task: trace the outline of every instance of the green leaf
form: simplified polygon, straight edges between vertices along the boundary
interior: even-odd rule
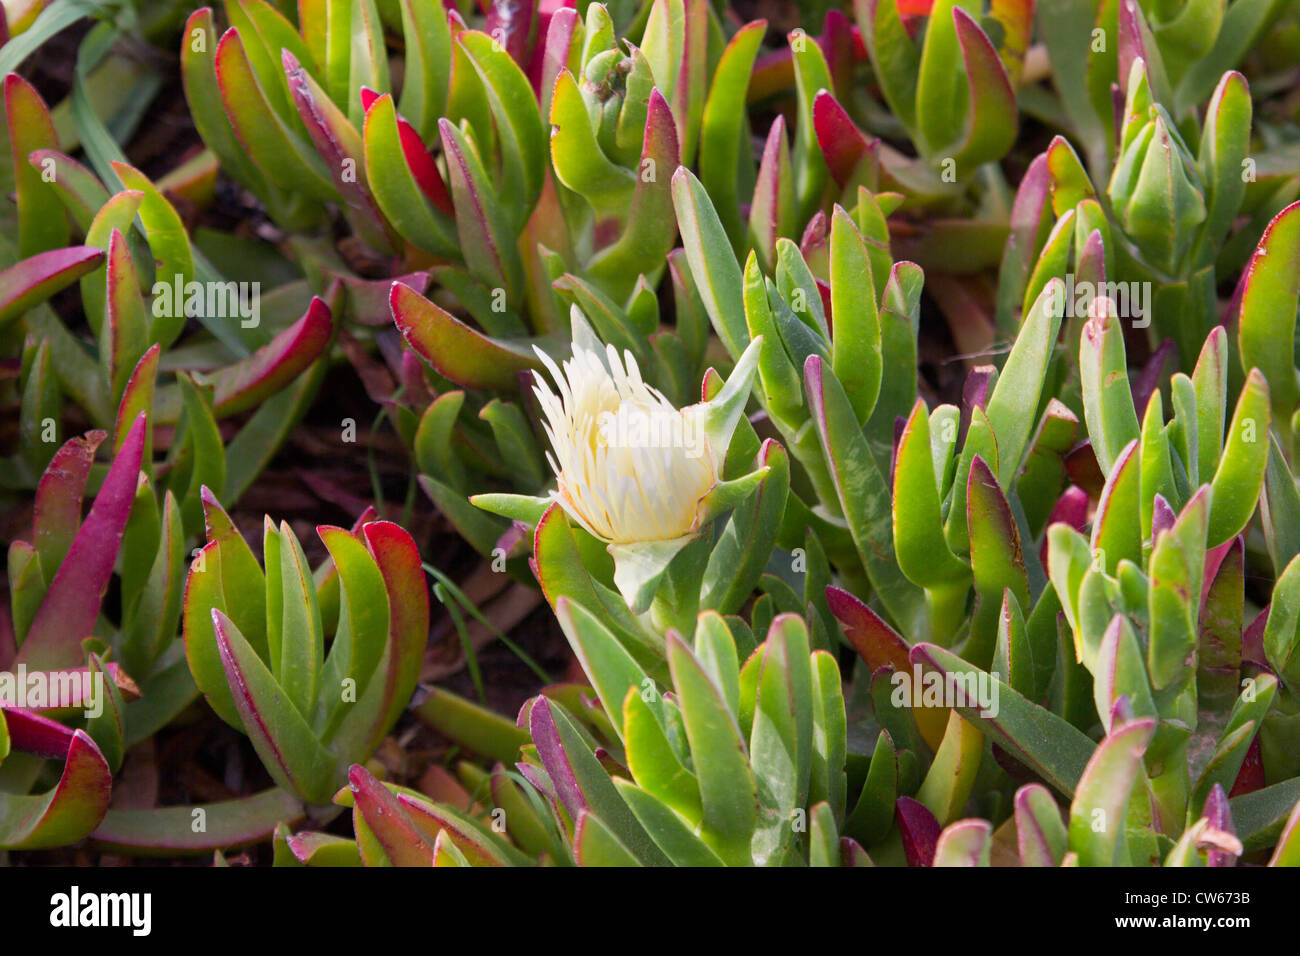
[[[104,757],[84,730],[71,731],[63,757],[64,765],[58,783],[47,793],[35,795],[0,794],[0,847],[7,849],[36,849],[65,846],[80,841],[94,830],[108,809],[111,785],[111,774]],[[15,711],[5,711],[0,720],[10,723],[6,739],[12,744],[15,733],[11,725],[16,718]]]
[[[1122,328],[1111,307],[1103,314],[1092,316],[1083,326],[1079,352],[1080,374],[1082,385],[1084,413],[1091,442],[1103,475],[1109,476],[1124,448],[1140,434],[1127,374]]]
[[[324,163],[314,149],[302,141],[298,134],[286,124],[267,99],[237,30],[232,28],[221,39],[216,48],[215,68],[220,95],[227,116],[242,147],[264,175],[283,189],[304,192],[321,201],[334,201],[337,194]]]
[[[905,128],[912,132],[916,129],[918,79],[921,66],[921,55],[902,22],[896,3],[891,0],[855,0],[855,10],[863,35],[864,42],[891,113],[899,118]],[[946,63],[950,69],[955,60],[955,55]]]
[[[759,802],[759,814],[752,844],[753,861],[759,865],[779,864],[784,860],[794,838],[793,814],[807,802],[812,756],[812,675],[806,626],[799,617],[784,613],[775,619],[769,631],[758,684],[749,748]]]
[[[1120,561],[1127,559],[1139,564],[1142,556],[1142,544],[1139,501],[1141,493],[1141,479],[1137,440],[1133,439],[1118,453],[1110,469],[1093,522],[1091,547],[1101,566],[1112,576],[1116,573]]]
[[[889,491],[861,432],[851,405],[841,385],[819,357],[811,356],[804,368],[806,392],[815,428],[839,498],[860,556],[877,592],[895,620],[905,632],[914,633],[922,627],[924,611],[920,592],[903,577],[895,560]],[[927,443],[925,451],[927,471],[933,479]]]
[[[680,814],[647,791],[622,779],[614,778],[615,787],[659,848],[675,866],[721,867],[727,864],[696,832],[696,827],[685,820]]]
[[[758,794],[735,716],[726,707],[719,691],[688,647],[675,634],[669,634],[667,646],[667,655],[674,686],[680,698],[684,723],[699,781],[703,812],[701,836],[723,860],[733,864],[750,862],[750,841],[757,822]]]
[[[1295,555],[1300,554],[1300,497],[1276,436],[1270,433],[1270,450],[1265,476],[1264,490],[1260,502],[1261,517],[1275,574],[1279,575]]]
[[[59,149],[57,136],[46,105],[33,87],[19,75],[11,72],[4,79],[4,99],[18,209],[18,229],[17,246],[19,257],[25,258],[68,245],[70,231],[67,215],[57,192],[43,177],[43,173],[27,162],[27,157],[37,149]]]
[[[831,311],[836,323],[832,346],[832,369],[843,384],[860,422],[865,423],[876,406],[883,370],[880,325],[877,310],[877,299],[867,247],[851,217],[838,204],[832,214],[830,248]]]
[[[749,597],[769,561],[786,505],[790,478],[789,457],[779,443],[769,440],[764,442],[754,463],[756,469],[769,469],[755,492],[735,509],[710,553],[703,577],[700,595],[700,608],[715,610],[724,615],[738,612]]]
[[[452,41],[447,14],[441,1],[400,0],[400,10],[406,51],[401,97],[398,106],[401,114],[409,119],[424,141],[431,140],[436,132],[437,119],[445,113],[449,84]]]
[[[749,343],[742,293],[742,275],[723,226],[702,184],[687,168],[681,167],[672,176],[672,193],[684,249],[698,292],[717,334],[732,357],[737,359]]]
[[[518,343],[489,338],[471,328],[408,286],[395,281],[390,298],[393,315],[398,328],[412,348],[438,372],[458,384],[470,387],[513,391],[517,386],[517,374],[522,371],[541,369],[541,364],[534,354]]]
[[[997,714],[982,716],[979,702],[963,698],[956,710],[969,722],[1035,772],[1064,796],[1072,795],[1094,750],[1093,742],[1062,718],[1030,701],[999,680],[998,693],[999,710]],[[912,660],[943,675],[958,678],[955,687],[984,687],[991,677],[950,652],[931,644],[918,644],[911,651]]]
[[[0,272],[0,328],[32,309],[75,281],[98,268],[103,261],[103,252],[87,244],[45,252],[24,260]]]
[[[984,411],[997,441],[998,455],[996,466],[997,479],[1006,487],[1016,479],[1040,403],[1040,397],[1060,330],[1062,310],[1058,306],[1058,296],[1064,295],[1059,282],[1049,282],[1026,315],[1007,360],[1000,373]]]
[[[562,596],[557,599],[555,612],[565,634],[621,738],[625,738],[624,721],[624,702],[631,689],[655,691],[653,682],[609,630],[581,605]],[[654,703],[650,706],[662,724],[665,720],[658,697],[654,694]]]
[[[747,135],[745,107],[746,97],[753,66],[767,26],[766,21],[758,20],[746,24],[732,37],[717,64],[709,89],[701,124],[699,159],[700,178],[708,195],[712,198],[735,250],[740,253],[743,240],[737,183],[741,160],[752,163],[742,151]]]
[[[611,830],[592,813],[585,809],[580,812],[576,821],[573,842],[575,858],[580,866],[615,867],[640,866],[640,862],[618,839]]]
[[[900,435],[894,472],[893,503],[893,527],[894,549],[899,568],[910,581],[927,588],[958,594],[963,603],[969,582],[970,568],[950,551],[943,534],[940,497],[933,466],[929,416],[923,399],[918,399]]]
[[[1028,784],[1015,791],[1015,817],[1019,855],[1022,866],[1054,867],[1060,865],[1068,847],[1068,834],[1055,799],[1046,788],[1038,784]]]
[[[215,607],[212,612],[213,628],[223,667],[244,729],[267,770],[277,783],[311,803],[326,804],[339,784],[337,759],[321,745],[298,710],[285,699],[283,690],[227,616]]]
[[[969,169],[999,159],[1009,151],[1015,142],[1018,129],[1015,91],[996,49],[970,13],[960,7],[953,7],[952,15],[963,62],[969,101],[955,159],[959,169]]]
[[[1142,771],[1142,757],[1155,731],[1155,720],[1133,720],[1113,730],[1099,745],[1088,763],[1071,806],[1069,829],[1069,845],[1082,866],[1105,866],[1126,865],[1130,863],[1125,836],[1125,825],[1130,799],[1136,786],[1145,788],[1145,775]]]
[[[993,827],[985,820],[963,820],[947,826],[940,835],[936,848],[933,867],[974,867],[989,866]]]
[[[984,735],[955,711],[951,711],[942,743],[915,797],[930,810],[941,825],[952,823],[962,812],[971,794],[984,750]]]
[[[1267,439],[1270,421],[1269,386],[1259,369],[1252,368],[1248,374],[1227,433],[1227,441],[1212,480],[1212,505],[1207,546],[1214,547],[1232,538],[1246,526],[1254,512],[1264,483],[1269,447]]]

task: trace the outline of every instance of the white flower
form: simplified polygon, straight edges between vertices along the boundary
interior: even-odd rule
[[[661,392],[645,383],[630,351],[620,358],[614,346],[601,346],[577,307],[572,312],[574,339],[571,358],[560,367],[540,349],[535,350],[553,378],[556,391],[536,372],[534,391],[542,409],[552,450],[547,456],[558,483],[550,498],[576,523],[606,544],[614,562],[614,582],[635,613],[646,611],[670,562],[715,516],[752,494],[769,471],[766,466],[734,480],[722,480],[722,467],[733,432],[742,414],[756,374],[761,338],[755,339],[738,361],[729,380],[710,401],[678,410]]]
[[[537,352],[554,379],[558,396],[539,373],[535,373],[535,392],[545,416],[544,426],[554,452],[546,455],[557,478],[556,500],[571,518],[596,537],[612,545],[675,540],[695,534],[705,521],[704,499],[719,481],[720,459],[706,436],[699,405],[678,410],[663,394],[642,380],[635,358],[627,351],[621,360],[614,346],[606,346],[604,356],[575,343],[572,357],[559,368],[542,350]]]

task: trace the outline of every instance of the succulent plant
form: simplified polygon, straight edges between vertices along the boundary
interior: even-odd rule
[[[1291,76],[1300,35],[1293,6],[1274,0],[1054,0],[798,2],[798,12],[686,0],[592,3],[228,0],[217,10],[169,2],[0,5],[3,104],[0,223],[0,479],[9,591],[0,601],[0,851],[184,857],[261,844],[275,866],[784,865],[1051,866],[1300,864],[1300,518],[1296,320],[1300,297],[1300,177]],[[362,451],[398,459],[365,498],[334,488],[350,529],[277,503],[256,542],[238,505],[303,426],[359,397],[333,384],[350,369],[397,437]],[[137,763],[171,737],[219,742],[239,773],[134,804]],[[150,48],[179,49],[179,83],[199,144],[175,159],[132,147],[170,69]],[[503,582],[560,650],[555,681],[476,602]],[[488,696],[464,615],[530,664],[542,681]],[[86,16],[64,102],[48,107],[30,60],[54,34]],[[479,700],[443,685],[438,634],[455,629]],[[407,485],[401,525],[383,495]],[[434,621],[425,574],[452,620]]]

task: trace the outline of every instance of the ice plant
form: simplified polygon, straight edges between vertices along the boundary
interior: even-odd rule
[[[85,245],[41,252],[0,274],[0,323],[27,333],[20,374],[20,426],[26,439],[16,472],[32,484],[58,445],[50,432],[66,399],[78,406],[98,429],[112,433],[118,448],[137,413],[149,413],[143,470],[153,477],[153,431],[156,426],[176,426],[166,455],[164,487],[178,499],[189,536],[200,532],[199,487],[205,483],[232,502],[272,455],[260,434],[287,434],[320,382],[335,323],[325,301],[293,288],[292,295],[269,296],[264,317],[260,301],[242,302],[239,283],[227,282],[198,256],[175,206],[151,179],[125,162],[112,162],[108,170],[127,187],[112,194],[95,174],[59,150],[47,109],[35,92],[12,74],[4,85],[11,130],[23,129],[12,138],[18,175],[20,212],[59,225],[61,237],[74,227],[84,235]],[[76,278],[92,341],[91,348],[41,301]],[[216,422],[251,410],[245,437],[223,446]],[[170,352],[181,345],[205,349],[200,368],[171,360]],[[186,334],[189,320],[194,318],[204,330]],[[337,288],[326,293],[336,305],[343,299]],[[255,322],[239,309],[256,305]]]
[[[530,513],[535,524],[548,501],[557,504],[583,530],[605,544],[614,561],[614,583],[636,614],[646,611],[669,564],[692,543],[715,517],[749,497],[769,474],[766,465],[729,479],[724,474],[725,460],[753,384],[761,339],[752,344],[739,359],[726,385],[706,401],[678,410],[659,391],[645,384],[630,351],[620,357],[613,345],[602,348],[581,314],[575,308],[572,356],[559,367],[539,349],[538,355],[554,379],[555,389],[538,373],[533,388],[545,418],[544,426],[553,450],[548,457],[556,477],[557,489],[545,500],[486,495],[476,500],[481,506],[504,513]]]
[[[946,1],[933,3],[921,35],[915,38],[900,17],[903,7],[894,0],[859,0],[855,5],[858,24],[883,95],[897,121],[904,127],[925,162],[911,165],[893,150],[887,153],[900,181],[917,180],[920,193],[942,193],[955,176],[967,176],[979,165],[999,159],[1014,143],[1017,132],[1016,88],[1033,24],[1035,4],[1030,0],[988,4]],[[984,27],[996,23],[996,43]]]
[[[1099,5],[1086,0],[1071,0],[1053,5],[1051,15],[1040,18],[1037,28],[1051,59],[1056,102],[1047,102],[1037,113],[1063,125],[1077,143],[1086,145],[1089,167],[1097,177],[1106,177],[1113,165],[1112,146],[1118,138],[1113,86],[1125,88],[1127,70],[1135,58],[1143,58],[1151,69],[1156,96],[1180,123],[1212,94],[1224,73],[1236,68],[1248,50],[1255,46],[1284,12],[1285,3],[1229,4],[1212,3],[1158,4],[1129,0]]]
[[[162,68],[111,51],[122,30],[157,37],[173,5],[92,4],[67,103],[52,110],[15,70],[45,37],[76,19],[76,5],[9,3],[0,30],[5,141],[0,170],[0,399],[9,427],[0,487],[13,528],[0,621],[0,692],[16,670],[56,689],[23,702],[0,695],[0,851],[87,846],[114,854],[184,856],[269,841],[276,865],[1294,865],[1300,862],[1300,500],[1296,482],[1300,398],[1294,344],[1300,287],[1300,190],[1287,88],[1296,15],[1280,0],[1174,3],[1139,0],[864,0],[782,35],[708,0],[597,3],[230,0],[190,15],[180,36],[180,80],[204,149],[164,175],[134,133]],[[548,602],[575,660],[510,716],[416,680],[435,666],[425,570],[450,589],[452,576],[421,562],[418,539],[367,508],[351,528],[316,527],[328,556],[314,567],[289,521],[265,523],[259,555],[229,515],[309,410],[315,437],[334,427],[321,384],[344,357],[409,454],[412,528],[442,527],[414,488],[486,559],[464,592],[506,573],[520,608]],[[132,808],[111,792],[160,730],[214,724],[274,785],[210,803]],[[402,720],[418,720],[456,748],[444,766],[411,752]],[[264,281],[256,315],[240,313],[229,279]],[[1060,135],[1024,151],[1019,116]],[[471,612],[487,634],[501,624],[493,604]],[[242,206],[237,232],[217,227]]]
[[[276,783],[309,802],[325,803],[340,783],[343,766],[369,755],[406,705],[414,687],[418,660],[427,634],[428,600],[414,542],[398,525],[363,517],[352,531],[324,526],[317,530],[330,553],[330,564],[316,580],[289,525],[266,521],[263,550],[268,567],[265,574],[223,509],[210,496],[204,501],[209,541],[193,562],[185,593],[184,630],[186,654],[197,685],[223,720],[247,732]],[[326,625],[336,636],[325,654]]]
[[[572,519],[594,536],[612,545],[630,545],[645,542],[673,542],[693,535],[703,523],[707,497],[717,483],[721,454],[713,450],[703,430],[702,407],[677,410],[658,390],[643,383],[633,355],[620,356],[614,346],[606,346],[604,355],[575,344],[572,358],[564,361],[562,370],[542,351],[537,352],[555,382],[558,397],[544,377],[536,373],[534,391],[545,417],[543,424],[553,450],[547,456],[559,485],[554,497]]]
[[[517,758],[518,776],[495,770],[470,806],[456,806],[404,788],[382,785],[360,766],[350,772],[350,790],[339,801],[354,808],[359,859],[370,865],[517,865],[541,858],[559,864],[591,866],[870,865],[871,860],[854,840],[840,835],[845,813],[846,722],[839,671],[831,654],[810,648],[808,628],[796,614],[778,615],[761,644],[714,612],[700,615],[692,639],[669,632],[666,670],[660,679],[643,671],[618,636],[582,606],[563,598],[557,608],[561,624],[599,700],[597,708],[578,686],[553,687],[526,703],[517,721],[530,737]],[[301,863],[332,853],[357,858],[323,834],[287,836],[285,847]]]
[[[218,716],[247,735],[277,787],[253,795],[196,808],[170,807],[160,816],[111,810],[93,834],[96,841],[125,853],[196,853],[269,837],[278,823],[301,820],[310,805],[325,805],[344,780],[348,764],[368,757],[409,702],[428,629],[428,600],[418,555],[411,537],[397,525],[364,514],[352,530],[322,526],[318,531],[331,556],[313,573],[292,530],[267,519],[264,538],[266,573],[215,498],[205,492],[203,504],[209,540],[192,562],[185,590],[183,621],[185,658],[194,683]],[[193,830],[187,821],[201,808],[208,827]],[[326,654],[326,633],[334,634]]]
[[[124,538],[140,472],[146,425],[142,414],[132,424],[84,521],[80,502],[102,431],[68,441],[55,455],[38,486],[31,541],[15,540],[9,545],[8,566],[12,647],[0,641],[0,668],[13,680],[38,681],[47,691],[40,703],[13,700],[11,682],[0,700],[0,762],[12,749],[65,761],[62,779],[48,794],[31,795],[41,764],[15,769],[14,786],[0,800],[0,847],[47,847],[76,842],[91,832],[107,810],[111,777],[121,763],[129,719],[124,705],[141,694],[120,664],[105,661],[122,647],[125,631],[110,644],[96,636],[101,609]],[[80,730],[55,722],[97,712]],[[98,683],[87,698],[85,674]],[[77,681],[58,680],[58,675],[77,676]]]

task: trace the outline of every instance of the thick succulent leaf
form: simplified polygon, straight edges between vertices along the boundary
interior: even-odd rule
[[[887,731],[881,730],[871,755],[871,762],[856,805],[843,827],[844,831],[857,837],[864,844],[871,845],[885,838],[893,824],[895,804],[898,798],[898,761],[892,739]]]
[[[899,831],[908,865],[914,867],[932,867],[942,828],[931,812],[921,802],[902,795],[898,800],[895,811]]]
[[[91,431],[84,437],[73,437],[56,452],[48,468],[39,480],[35,494],[33,526],[33,545],[42,565],[52,575],[59,568],[73,543],[81,523],[81,502],[96,450],[105,437],[103,432]]]
[[[756,469],[766,468],[767,472],[755,492],[733,512],[709,556],[709,560],[704,572],[700,595],[700,608],[715,610],[724,615],[738,612],[751,594],[769,561],[786,505],[790,470],[789,457],[779,443],[769,439],[762,445],[754,463]]]
[[[888,667],[899,673],[910,673],[909,645],[869,607],[848,592],[830,585],[826,590],[827,600],[832,612],[843,625],[845,635],[872,674]],[[933,751],[938,749],[946,729],[948,710],[945,706],[923,706],[909,708],[923,738]]]
[[[865,423],[873,411],[879,392],[883,368],[880,327],[868,248],[851,217],[837,205],[832,215],[830,263],[831,310],[835,320],[835,334],[833,338],[832,367],[844,385],[861,423]]]
[[[364,861],[368,866],[383,865],[401,867],[429,867],[434,863],[434,838],[425,832],[405,810],[395,794],[360,765],[351,767],[348,776],[348,785],[352,793],[354,814],[364,824],[357,827],[365,836],[357,841]]]
[[[1120,450],[1110,469],[1093,522],[1091,548],[1101,568],[1114,575],[1121,560],[1140,561],[1142,553],[1139,500],[1141,493],[1141,480],[1137,438]]]
[[[308,309],[300,319],[252,355],[219,371],[212,379],[214,385],[213,412],[218,418],[233,415],[259,405],[288,385],[314,363],[333,339],[334,325],[329,308],[320,297],[313,297]]]
[[[916,111],[918,144],[925,155],[936,155],[958,142],[965,119],[968,80],[965,73],[953,69],[961,50],[958,39],[955,10],[963,5],[975,9],[975,5],[968,0],[937,0],[931,6],[921,50],[916,95]]]
[[[0,328],[46,300],[73,282],[100,266],[104,257],[103,251],[91,246],[71,246],[37,254],[0,272]]]
[[[991,824],[983,820],[961,820],[948,825],[941,834],[937,843],[933,866],[938,867],[972,867],[989,866],[993,829]]]
[[[1015,141],[1018,130],[1015,91],[996,49],[970,13],[958,6],[953,6],[952,15],[965,71],[969,98],[964,126],[954,158],[959,168],[971,168],[1000,158],[1008,152]]]
[[[1018,789],[1015,795],[1015,818],[1019,856],[1022,866],[1054,867],[1059,866],[1068,846],[1068,835],[1059,807],[1049,790],[1037,784],[1028,784]]]
[[[392,252],[400,244],[378,206],[364,173],[364,152],[360,134],[288,49],[281,51],[282,64],[294,104],[311,140],[324,162],[336,191],[341,198],[346,215],[360,238],[378,252]]]
[[[1246,183],[1242,175],[1243,162],[1249,154],[1252,113],[1252,103],[1246,78],[1233,70],[1223,74],[1206,109],[1206,116],[1197,157],[1198,165],[1205,184],[1207,215],[1201,242],[1211,249],[1220,246],[1236,215],[1246,191]]]
[[[402,237],[425,251],[440,255],[454,255],[458,247],[454,225],[450,220],[451,207],[444,209],[435,199],[446,197],[446,188],[432,158],[418,138],[409,145],[402,118],[395,110],[391,95],[377,97],[367,110],[363,132],[366,176],[379,209]],[[445,202],[449,207],[451,201],[448,195]]]
[[[561,595],[556,604],[556,615],[567,638],[620,736],[626,740],[624,725],[624,702],[630,691],[648,692],[652,699],[648,704],[661,723],[666,722],[654,683],[612,634],[584,607]]]
[[[865,45],[882,91],[891,111],[909,131],[916,129],[918,79],[921,62],[921,55],[903,23],[895,0],[855,0],[854,7]],[[955,55],[945,65],[950,69],[955,60]]]
[[[984,735],[954,709],[950,714],[943,740],[915,797],[930,810],[941,825],[951,824],[962,812],[972,792],[984,750]]]
[[[614,867],[641,866],[640,861],[624,847],[615,834],[590,811],[583,808],[576,819],[573,841],[574,855],[579,866]]]
[[[717,63],[702,116],[699,160],[700,178],[713,202],[735,248],[739,251],[742,241],[740,206],[737,184],[739,167],[743,157],[742,146],[746,144],[745,101],[753,65],[767,26],[765,19],[747,23],[732,37]]]
[[[123,233],[114,228],[109,238],[106,260],[106,288],[104,321],[99,330],[99,355],[101,373],[111,406],[119,404],[132,372],[149,347],[149,330],[139,289],[139,279]]]
[[[437,120],[445,111],[450,76],[451,36],[447,14],[441,1],[401,0],[400,7],[406,51],[401,98],[398,105],[402,114],[410,119],[422,139],[431,139],[435,133]]]
[[[312,147],[303,142],[298,134],[271,105],[251,62],[237,29],[232,27],[222,37],[216,48],[214,67],[221,101],[239,143],[264,175],[283,189],[304,192],[321,201],[331,201],[337,198],[328,167]]]
[[[1232,798],[1229,803],[1237,834],[1247,852],[1273,845],[1286,826],[1289,816],[1300,801],[1300,778],[1291,778],[1256,791]]]
[[[698,779],[684,764],[668,734],[678,735],[675,716],[670,727],[654,687],[629,689],[623,705],[623,737],[626,748],[628,766],[638,786],[669,807],[688,822],[693,830],[698,827],[703,815]]]
[[[1081,336],[1079,359],[1085,417],[1089,436],[1103,475],[1109,476],[1123,449],[1140,434],[1128,379],[1121,326],[1107,300],[1097,299],[1096,313],[1084,324]]]
[[[1136,786],[1145,790],[1145,775],[1142,769],[1142,757],[1155,731],[1155,720],[1132,720],[1115,728],[1097,747],[1079,783],[1070,811],[1069,842],[1071,851],[1077,854],[1080,865],[1091,866],[1127,865],[1130,861],[1126,842],[1125,825],[1129,805]],[[1135,798],[1143,800],[1146,794],[1139,792]]]
[[[755,830],[759,801],[755,781],[735,717],[726,707],[720,692],[689,648],[679,637],[669,634],[667,655],[675,689],[681,702],[684,725],[700,785],[703,814],[701,835],[714,851],[730,864],[750,860],[750,842]]]
[[[520,748],[528,743],[528,734],[516,726],[514,722],[444,689],[431,688],[429,694],[411,708],[418,717],[440,733],[471,751],[499,762],[513,763],[518,757]]]
[[[696,825],[690,823],[677,812],[647,791],[616,777],[614,782],[620,794],[669,860],[676,866],[725,866],[724,862],[695,832]]]
[[[172,204],[147,176],[126,163],[114,162],[112,168],[126,189],[139,192],[142,196],[139,215],[149,247],[157,264],[155,273],[157,281],[176,285],[183,289],[193,278],[195,271],[194,259],[189,237],[183,221]],[[149,333],[150,343],[159,343],[165,348],[175,342],[185,323],[185,313],[178,308],[174,308],[175,315],[161,314],[156,309]]]
[[[1298,801],[1295,808],[1288,819],[1278,840],[1273,854],[1269,861],[1269,866],[1278,866],[1295,867],[1300,866],[1300,801]]]
[[[0,847],[7,849],[34,849],[62,846],[77,842],[91,833],[107,811],[111,787],[111,774],[105,758],[84,730],[69,731],[60,752],[44,754],[62,759],[64,765],[59,781],[51,791],[37,795],[0,794]],[[15,726],[15,722],[27,723],[40,719],[24,715],[19,711],[1,708],[0,717],[7,725],[11,746],[24,750],[24,728]]]
[[[992,740],[1038,774],[1064,796],[1072,795],[1095,748],[1092,741],[1062,718],[1028,700],[1008,686],[998,682],[998,714],[984,715],[978,701],[968,698],[963,688],[957,711]],[[911,650],[912,662],[940,673],[946,679],[955,678],[954,688],[984,687],[991,677],[950,652],[931,644],[919,644]]]
[[[835,89],[821,44],[809,42],[805,33],[800,29],[787,35],[792,47],[798,116],[793,154],[798,206],[802,218],[808,219],[822,203],[822,197],[830,178],[826,161],[817,144],[813,115],[815,98],[822,89]]]
[[[1026,571],[1019,530],[1009,504],[992,472],[979,455],[973,457],[968,480],[966,501],[972,574],[977,595],[977,608],[971,623],[971,634],[964,648],[965,655],[981,663],[990,657],[996,636],[997,618],[1005,592],[1010,590],[1021,607],[1030,607],[1029,580]]]
[[[934,472],[929,416],[923,399],[918,399],[898,439],[893,478],[893,535],[895,556],[900,569],[912,583],[931,589],[956,592],[963,603],[970,576],[969,567],[949,550],[943,531],[940,493]]]
[[[9,72],[4,81],[4,102],[12,160],[12,170],[17,196],[18,237],[17,248],[19,256],[25,258],[67,245],[70,232],[67,215],[58,194],[42,173],[27,162],[27,156],[39,149],[59,149],[58,137],[48,109],[33,86],[16,73]]]
[[[40,608],[36,613],[16,660],[34,669],[52,669],[80,665],[84,662],[81,641],[93,633],[102,598],[108,585],[134,497],[141,463],[146,423],[143,413],[136,421],[114,461],[90,511],[54,575]]]
[[[293,825],[306,814],[302,802],[288,791],[272,788],[252,796],[211,804],[143,809],[109,809],[92,835],[95,844],[113,852],[129,855],[152,856],[211,853],[216,849],[237,847],[266,840],[281,822]],[[201,817],[204,827],[196,830],[194,822]]]
[[[1040,397],[1061,326],[1061,313],[1056,299],[1063,294],[1058,281],[1048,283],[1026,316],[984,410],[997,441],[998,453],[996,472],[999,482],[1008,487],[1016,479],[1040,403]]]
[[[1214,547],[1230,539],[1243,530],[1253,514],[1263,488],[1269,450],[1267,437],[1270,421],[1269,386],[1259,369],[1253,367],[1248,375],[1229,426],[1225,445],[1212,481],[1212,500],[1207,546]]]
[[[758,682],[749,747],[759,803],[758,821],[751,846],[756,865],[778,864],[785,859],[794,836],[791,820],[807,801],[812,756],[812,681],[807,630],[801,618],[783,613],[770,626]]]
[[[1300,551],[1300,496],[1276,435],[1270,434],[1270,449],[1265,475],[1264,489],[1260,499],[1260,511],[1266,539],[1275,574],[1280,575],[1283,570]]]
[[[441,374],[459,384],[467,387],[512,390],[516,387],[518,372],[540,369],[540,361],[522,346],[512,342],[491,339],[474,330],[408,286],[396,281],[393,286],[390,299],[393,316],[398,328],[412,348]]]
[[[277,783],[311,803],[326,804],[338,785],[338,760],[320,744],[301,714],[286,698],[284,690],[231,621],[220,609],[214,608],[212,614],[214,636],[235,706],[244,728],[268,772]]]
[[[810,356],[804,367],[806,393],[814,424],[855,544],[877,592],[895,620],[905,632],[916,633],[923,627],[921,593],[903,577],[894,558],[893,532],[888,489],[857,423],[856,416],[842,386],[818,356]],[[928,444],[925,450],[927,472],[932,476]]]
[[[529,713],[530,731],[539,756],[569,816],[576,821],[582,811],[591,811],[622,836],[621,841],[636,858],[646,865],[663,865],[666,860],[615,787],[611,778],[564,709],[544,698],[534,700]]]
[[[672,115],[664,98],[656,89],[652,89],[648,101],[644,135],[635,189],[626,212],[626,225],[618,241],[599,251],[586,266],[586,273],[617,298],[627,298],[633,291],[639,276],[643,275],[657,279],[663,262],[674,244],[676,237],[670,181],[666,171],[675,167],[679,161],[679,147]]]
[[[737,359],[750,342],[744,308],[742,274],[724,228],[703,185],[687,168],[681,167],[673,174],[672,185],[673,199],[685,254],[699,294],[715,330],[730,355]]]

